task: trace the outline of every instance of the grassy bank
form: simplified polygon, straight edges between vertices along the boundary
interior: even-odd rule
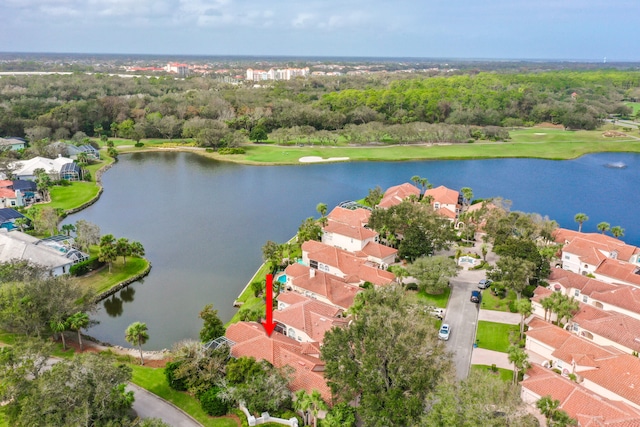
[[[300,164],[299,158],[309,156],[315,156],[327,159],[333,157],[348,157],[350,161],[399,161],[453,159],[526,158],[535,158],[560,160],[576,158],[582,155],[597,152],[640,152],[640,133],[634,131],[623,137],[604,137],[605,130],[585,131],[569,131],[553,128],[529,128],[510,131],[511,140],[506,142],[477,141],[472,143],[465,143],[433,145],[424,144],[416,145],[350,146],[341,140],[337,145],[304,144],[304,146],[292,145],[283,146],[272,144],[245,144],[245,154],[225,155],[197,150],[198,154],[218,160],[258,165],[265,164]],[[117,146],[130,146],[121,150],[123,152],[141,152],[162,149],[194,150],[194,143],[181,140],[144,140],[144,147],[131,147],[131,140],[114,140]],[[616,127],[610,128],[621,130]]]
[[[91,288],[98,294],[108,290],[120,283],[136,275],[140,274],[147,268],[149,264],[147,260],[143,258],[127,257],[126,264],[123,265],[122,257],[119,257],[113,262],[111,274],[107,265],[99,270],[82,277],[78,278],[78,282],[82,287]]]

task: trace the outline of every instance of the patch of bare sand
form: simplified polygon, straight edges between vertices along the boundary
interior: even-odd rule
[[[307,156],[299,158],[299,162],[304,163],[329,162],[344,161],[350,160],[349,159],[349,157],[336,157],[324,158],[317,156]]]

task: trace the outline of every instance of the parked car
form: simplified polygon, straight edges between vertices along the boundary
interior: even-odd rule
[[[448,340],[450,335],[451,329],[450,325],[445,323],[444,325],[443,323],[439,331],[438,338],[442,340]]]
[[[479,281],[478,288],[481,289],[485,289],[489,288],[492,283],[493,283],[492,280],[488,279],[483,279]]]
[[[471,292],[471,296],[470,301],[476,303],[480,303],[482,296],[480,291],[475,290]]]

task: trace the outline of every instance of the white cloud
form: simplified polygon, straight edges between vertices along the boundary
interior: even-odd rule
[[[311,24],[315,17],[315,15],[310,13],[298,13],[293,19],[291,22],[291,25],[296,28],[303,28],[307,27]]]

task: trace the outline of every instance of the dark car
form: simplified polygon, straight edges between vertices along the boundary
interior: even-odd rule
[[[481,289],[485,289],[489,288],[492,283],[493,283],[492,280],[488,279],[483,279],[479,281],[478,288]]]
[[[482,296],[480,291],[475,290],[471,292],[471,296],[470,301],[475,303],[479,303],[481,300]]]

